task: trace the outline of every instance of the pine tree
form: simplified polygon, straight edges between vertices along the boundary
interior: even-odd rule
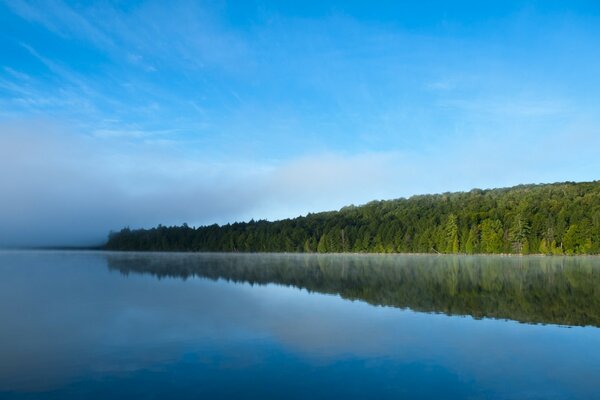
[[[518,254],[526,254],[529,252],[529,248],[527,238],[528,233],[529,235],[529,225],[526,223],[521,215],[520,215],[515,218],[513,225],[509,231],[509,239],[511,243],[513,251]],[[524,252],[524,246],[527,246],[527,252]]]
[[[446,253],[459,253],[459,246],[458,229],[457,218],[455,214],[450,214],[447,221],[445,229],[446,239],[446,244],[445,249]]]
[[[469,231],[468,237],[465,246],[465,250],[467,254],[473,254],[478,252],[479,248],[479,230],[477,225],[473,225]]]
[[[481,248],[484,253],[501,253],[503,246],[503,234],[502,223],[498,220],[485,219],[480,225],[481,235]]]
[[[317,248],[317,252],[321,253],[325,253],[329,251],[327,244],[327,235],[324,233],[323,233],[320,238]]]

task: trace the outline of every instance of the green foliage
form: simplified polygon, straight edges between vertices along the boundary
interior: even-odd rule
[[[541,254],[546,255],[551,254],[550,249],[546,240],[547,239],[542,239],[540,243],[539,250],[539,254]]]
[[[521,214],[515,218],[515,221],[509,232],[509,236],[511,243],[513,252],[520,254],[527,254],[529,249],[528,240],[528,236],[530,229],[527,223],[526,223],[523,218]]]
[[[503,235],[502,222],[498,220],[485,219],[480,225],[481,233],[481,247],[484,253],[495,254],[502,253],[503,247]]]
[[[326,212],[272,222],[263,220],[223,225],[212,225],[195,228],[187,225],[134,230],[127,228],[110,235],[105,248],[115,250],[258,252],[309,252],[330,253],[334,252],[385,253],[405,252],[424,253],[506,253],[521,254],[538,253],[551,255],[600,254],[600,181],[584,183],[564,183],[544,185],[522,185],[511,188],[417,196],[406,199],[371,202],[362,206],[346,207],[336,212]]]
[[[479,252],[480,246],[479,247],[480,240],[479,235],[480,235],[479,231],[479,227],[477,225],[473,225],[469,231],[467,239],[465,246],[465,252],[468,254],[474,254]]]
[[[454,214],[450,214],[447,221],[445,229],[446,233],[446,253],[459,253],[459,239],[457,219]]]

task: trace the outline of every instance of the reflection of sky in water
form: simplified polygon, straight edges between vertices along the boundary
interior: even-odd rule
[[[291,287],[239,284],[201,279],[156,278],[150,275],[123,274],[108,270],[105,256],[97,253],[28,253],[0,252],[0,318],[0,392],[14,391],[13,396],[29,391],[75,397],[92,392],[109,396],[112,390],[135,396],[164,393],[224,395],[303,396],[316,392],[323,394],[386,397],[404,393],[412,397],[462,397],[467,395],[508,398],[589,398],[600,393],[600,330],[596,328],[565,327],[520,324],[516,322],[418,313],[387,307],[377,307]]]

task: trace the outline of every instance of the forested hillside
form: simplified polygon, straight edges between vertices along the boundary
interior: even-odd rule
[[[374,201],[362,206],[347,206],[338,211],[317,213],[302,217],[271,222],[263,220],[223,225],[213,225],[194,228],[187,225],[134,230],[127,228],[110,234],[105,248],[113,250],[281,252],[366,252],[389,253],[399,252],[440,253],[494,253],[571,255],[600,253],[600,181],[582,183],[563,183],[539,185],[523,185],[509,188],[414,196],[410,198],[385,201]]]

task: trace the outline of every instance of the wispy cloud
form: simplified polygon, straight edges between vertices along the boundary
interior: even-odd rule
[[[156,70],[151,60],[160,60],[160,64],[169,68],[174,63],[195,68],[202,68],[215,64],[225,68],[234,67],[240,55],[247,51],[245,40],[231,31],[220,28],[202,5],[194,2],[174,2],[168,9],[170,18],[164,19],[165,7],[162,2],[144,2],[130,8],[127,13],[108,3],[101,6],[80,5],[76,7],[59,0],[51,0],[34,4],[25,0],[5,3],[14,12],[28,21],[41,24],[51,32],[65,38],[81,41],[86,41],[105,51],[114,58],[126,60],[149,71]]]
[[[93,25],[94,23],[78,12],[60,0],[51,0],[40,3],[34,3],[24,0],[16,0],[14,1],[6,1],[5,4],[21,17],[29,21],[39,23],[45,27],[50,31],[63,37],[76,38],[84,37],[99,45],[112,47],[112,40],[103,32]]]

